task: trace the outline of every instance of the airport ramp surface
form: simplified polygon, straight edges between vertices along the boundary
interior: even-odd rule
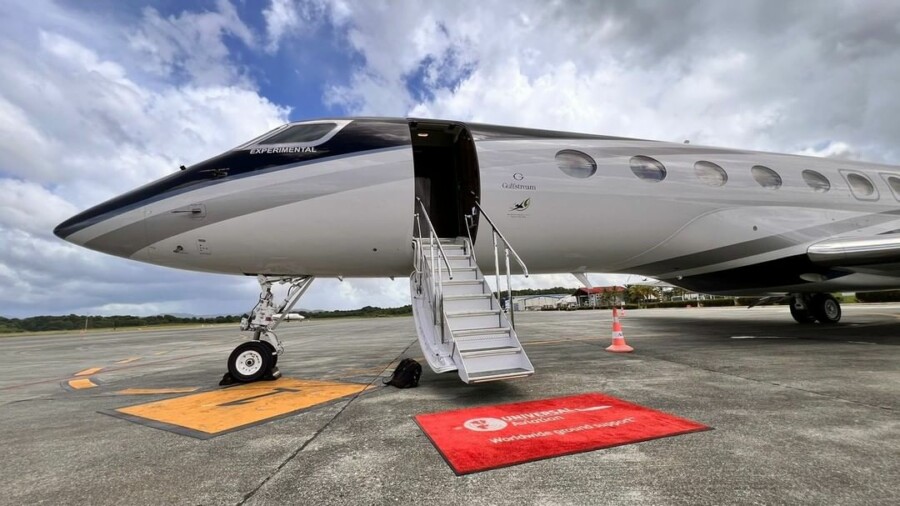
[[[0,463],[0,486],[6,504],[422,504],[439,497],[447,504],[894,504],[900,493],[900,397],[900,305],[846,305],[843,323],[833,326],[794,324],[786,307],[674,309],[629,311],[621,323],[634,354],[607,354],[612,316],[607,311],[521,312],[516,321],[537,373],[529,379],[465,386],[455,374],[436,375],[426,368],[418,388],[401,390],[380,383],[401,357],[421,358],[411,318],[316,320],[282,326],[280,336],[291,345],[278,364],[288,382],[261,383],[244,390],[224,391],[218,386],[228,353],[243,337],[228,327],[3,337],[4,368],[0,368],[0,435],[5,451]],[[457,477],[413,420],[419,414],[579,394],[597,392],[708,424],[714,430],[564,456]],[[176,400],[180,410],[190,410],[190,395],[209,411],[193,419],[195,431],[220,431],[207,438],[179,427],[171,411],[148,409]],[[109,414],[131,407],[150,422]],[[265,412],[269,414],[239,420],[234,413]]]

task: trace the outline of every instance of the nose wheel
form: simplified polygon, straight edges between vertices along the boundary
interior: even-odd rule
[[[245,342],[235,348],[230,355],[227,362],[228,371],[220,382],[220,386],[236,383],[248,383],[264,379],[273,380],[282,376],[276,366],[279,355],[285,350],[273,331],[305,292],[313,281],[313,276],[293,277],[270,277],[259,275],[258,279],[261,291],[259,300],[248,316],[241,320],[241,330],[253,332],[252,341]],[[273,283],[286,283],[290,285],[283,302],[277,306],[273,302],[274,296],[271,289]]]
[[[234,349],[230,355],[227,363],[228,371],[235,381],[243,383],[252,382],[261,379],[273,371],[276,356],[270,346],[260,341],[251,341],[243,343]]]

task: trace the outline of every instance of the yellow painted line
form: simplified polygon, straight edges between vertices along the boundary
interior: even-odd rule
[[[155,353],[156,356],[164,355],[170,352],[168,351],[163,351]]]
[[[134,362],[138,360],[142,357],[131,357],[126,359],[116,362],[116,364],[126,364]]]
[[[115,412],[151,422],[166,424],[208,435],[213,435],[258,423],[343,397],[359,393],[367,389],[368,385],[283,378],[273,382],[259,382],[116,409]]]
[[[101,367],[97,367],[95,368],[91,368],[75,373],[75,376],[89,376],[95,374],[103,369]]]
[[[146,395],[165,394],[188,393],[194,392],[200,388],[198,387],[184,387],[180,388],[161,388],[157,389],[141,388],[131,388],[118,391],[117,394],[126,395]]]
[[[77,389],[85,389],[97,387],[98,385],[96,384],[88,378],[84,378],[80,379],[74,379],[67,381],[70,388]]]

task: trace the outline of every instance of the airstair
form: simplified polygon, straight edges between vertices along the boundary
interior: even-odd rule
[[[413,241],[415,252],[415,271],[411,277],[412,306],[420,345],[430,367],[437,373],[456,371],[465,383],[476,383],[526,377],[534,374],[534,369],[519,341],[514,328],[514,314],[512,304],[504,311],[488,285],[474,255],[471,237],[437,238],[425,207],[418,200],[417,233]],[[527,276],[527,268],[477,203],[475,208],[492,228],[496,284],[499,293],[500,268],[499,253],[502,244],[505,258],[507,288],[509,295],[510,253]],[[467,216],[467,221],[475,218]]]

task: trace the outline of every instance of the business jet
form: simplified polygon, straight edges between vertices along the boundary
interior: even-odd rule
[[[279,313],[274,315],[272,319],[277,319],[281,321],[301,321],[305,320],[305,316],[299,313],[291,312],[293,313],[287,313],[283,314],[283,315]]]
[[[473,383],[529,376],[534,370],[515,333],[515,313],[502,307],[494,294],[512,275],[546,273],[612,272],[642,275],[694,291],[716,294],[759,295],[789,299],[792,317],[801,324],[834,324],[841,319],[840,303],[829,292],[900,289],[900,167],[866,163],[596,135],[426,119],[352,118],[292,122],[213,158],[188,167],[87,210],[60,224],[53,232],[62,239],[104,253],[168,267],[258,277],[261,297],[240,326],[253,337],[233,350],[226,363],[232,380],[243,382],[278,376],[276,363],[284,348],[274,330],[316,277],[409,277],[415,324],[425,359],[436,373],[456,371],[464,382]],[[276,301],[271,288],[279,283],[288,285],[286,298]]]

